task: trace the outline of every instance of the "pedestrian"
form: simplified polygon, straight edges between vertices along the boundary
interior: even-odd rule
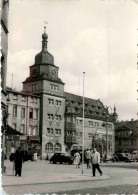
[[[14,161],[15,165],[15,176],[19,175],[21,178],[22,167],[22,163],[24,159],[24,155],[22,149],[21,151],[21,147],[18,147],[18,148],[15,153],[15,157]]]
[[[90,165],[91,156],[91,152],[88,148],[87,150],[86,153],[85,157],[86,156],[87,165],[87,169],[92,167]]]
[[[99,166],[100,160],[100,154],[101,153],[97,152],[96,148],[94,148],[91,154],[92,169],[93,176],[94,178],[96,170],[97,169],[98,170],[101,176],[102,176],[102,172]]]
[[[77,150],[76,153],[74,155],[75,159],[74,163],[76,164],[76,168],[81,168],[79,167],[80,163],[80,157],[81,159],[79,152]]]

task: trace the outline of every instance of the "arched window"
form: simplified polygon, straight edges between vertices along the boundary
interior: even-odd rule
[[[56,143],[54,147],[54,150],[55,152],[63,150],[62,149],[61,144],[60,143]]]
[[[54,151],[53,150],[53,144],[49,142],[48,142],[45,147],[45,151],[48,152]]]

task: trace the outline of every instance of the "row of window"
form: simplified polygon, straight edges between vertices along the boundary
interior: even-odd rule
[[[121,136],[127,136],[131,134],[133,132],[131,131],[121,131],[116,133],[118,134],[116,135]]]
[[[76,106],[76,105],[80,107],[83,107],[83,103],[81,102],[76,102],[73,100],[66,100],[66,104],[72,103],[71,104],[75,106]],[[86,103],[84,104],[85,108],[90,108],[90,107],[95,110],[96,109],[99,111],[103,110],[102,109],[102,107],[100,106],[98,106],[87,104]]]
[[[50,99],[49,97],[48,102],[48,104],[54,106],[54,99]],[[57,100],[55,102],[56,107],[57,106],[61,106],[61,101]]]
[[[95,133],[88,133],[88,137],[91,138],[99,139],[97,138],[99,137],[98,133],[94,134]],[[112,140],[112,135],[108,135],[108,139],[111,140]],[[102,138],[103,139],[105,140],[106,139],[106,135],[103,135]]]
[[[75,123],[81,125],[83,124],[83,120],[81,119],[77,119],[74,117],[69,117],[69,115],[66,119],[67,122]],[[100,123],[101,125],[103,124],[99,122],[89,121],[88,120],[88,125],[92,127],[99,127]],[[112,128],[112,124],[108,124],[108,128]],[[106,123],[105,126],[106,128]]]
[[[61,115],[48,114],[48,116],[47,114],[48,120],[54,120],[55,119],[57,121],[61,121],[62,118]]]
[[[114,142],[116,143],[116,146],[130,146],[131,145],[132,146],[136,144],[134,141],[135,140],[123,140],[121,141],[122,140]]]
[[[60,143],[57,143],[54,145],[50,142],[46,144],[45,149],[46,152],[52,152],[55,151],[53,152],[62,151],[62,147]]]
[[[29,125],[29,128],[28,135],[33,135],[31,136],[38,135],[38,126]],[[20,132],[24,134],[25,134],[25,124],[21,124],[20,128]],[[17,124],[15,123],[12,124],[13,129],[17,130]]]
[[[59,86],[54,84],[50,84],[50,90],[53,91],[59,91]]]
[[[53,128],[47,128],[47,134],[53,135],[53,133],[56,135],[61,135],[61,129],[55,129],[55,130],[54,132]]]
[[[67,136],[75,136],[82,137],[82,132],[78,132],[70,130],[67,130],[66,133]],[[99,135],[98,137],[98,133],[94,134],[92,133],[88,133],[88,138],[92,139],[93,138],[98,139]],[[108,138],[109,140],[112,139],[112,135],[108,135]],[[101,136],[104,138],[102,139],[106,139],[106,135]]]
[[[38,120],[38,109],[29,108],[29,117],[30,119],[34,119]],[[21,108],[21,118],[25,118],[26,116],[26,108]],[[17,107],[15,104],[13,107],[13,117],[17,117]]]
[[[31,99],[31,103],[37,103],[37,98],[35,97],[30,97]],[[23,95],[22,96],[21,101],[22,101],[26,102],[27,100],[27,96]],[[13,94],[13,100],[18,100],[18,94]]]
[[[37,89],[37,85],[35,84],[31,84],[33,85],[29,85],[29,91],[36,91]]]

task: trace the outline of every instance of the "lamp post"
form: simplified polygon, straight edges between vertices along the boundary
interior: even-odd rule
[[[108,125],[109,113],[108,109],[111,108],[111,110],[113,109],[109,106],[107,106],[109,107],[105,106],[107,110],[106,117],[106,123],[103,123],[102,126],[105,127],[106,125],[106,160],[108,160]]]
[[[95,132],[92,137],[92,149],[94,147],[95,149],[95,143],[96,135],[99,135],[97,134],[98,126]]]
[[[112,111],[112,109],[109,105],[108,107],[106,106],[105,106],[107,110],[106,115],[106,123],[103,123],[102,126],[105,127],[106,125],[106,160],[108,160],[108,125],[109,119],[108,121],[109,117],[109,107]],[[116,108],[114,105],[114,112],[115,113],[111,114],[113,121],[114,125],[115,124],[118,117],[117,113],[116,112]]]
[[[108,160],[108,121],[109,115],[106,115],[106,160]]]
[[[84,80],[85,72],[83,72],[83,129],[82,142],[82,175],[84,172]]]

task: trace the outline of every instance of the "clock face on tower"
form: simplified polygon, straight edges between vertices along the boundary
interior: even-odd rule
[[[51,67],[49,71],[49,73],[52,78],[56,78],[57,76],[57,69],[53,67]]]
[[[34,77],[38,76],[39,72],[39,68],[37,67],[33,67],[31,70],[31,76]]]

